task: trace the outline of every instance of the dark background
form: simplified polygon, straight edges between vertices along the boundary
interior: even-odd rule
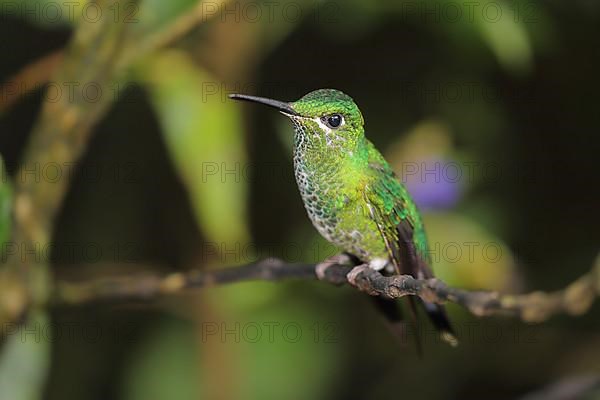
[[[333,253],[310,226],[295,187],[290,157],[291,126],[282,116],[258,106],[228,103],[222,93],[239,91],[291,101],[316,88],[334,87],[352,95],[364,114],[367,135],[394,165],[475,161],[477,175],[490,165],[501,175],[456,181],[417,178],[407,184],[422,208],[432,243],[494,243],[503,252],[499,260],[442,255],[435,268],[441,278],[460,287],[515,291],[559,289],[589,269],[598,251],[600,220],[598,182],[600,146],[597,100],[600,64],[600,7],[592,2],[496,2],[503,18],[450,18],[444,10],[451,2],[399,2],[395,5],[357,0],[338,3],[293,3],[302,10],[302,18],[291,18],[276,10],[274,20],[268,19],[262,2],[263,16],[256,19],[246,3],[230,3],[230,13],[208,21],[173,47],[140,62],[124,81],[131,83],[100,123],[72,183],[54,230],[52,268],[57,277],[82,278],[153,270],[162,272],[239,264],[272,255],[294,262],[315,262]],[[247,283],[146,303],[53,308],[33,353],[31,367],[40,378],[22,381],[32,397],[25,397],[17,379],[10,388],[0,386],[0,398],[94,399],[281,398],[520,398],[559,381],[595,378],[600,370],[599,307],[580,317],[561,316],[535,326],[504,318],[476,319],[454,305],[448,306],[462,342],[455,350],[440,343],[424,323],[425,357],[419,360],[410,337],[399,347],[365,297],[351,289],[306,282],[284,283]],[[68,44],[73,25],[66,21],[55,25],[0,13],[0,80],[8,83],[21,68]],[[16,104],[0,111],[0,151],[10,174],[14,173],[44,97],[44,87],[23,95]],[[173,106],[191,97],[207,108],[198,112],[197,138],[181,143],[171,119],[197,118]],[[197,171],[202,158],[238,172],[205,180]],[[231,215],[241,215],[239,225],[223,230],[201,221],[206,214],[228,226]],[[228,136],[218,129],[232,119],[236,132]],[[282,328],[287,324],[302,332],[298,340]],[[198,81],[222,88],[212,95]],[[191,150],[191,159],[174,149],[180,145]],[[407,13],[401,4],[427,8]],[[271,341],[265,323],[277,324]],[[81,171],[103,171],[98,180]],[[97,257],[79,250],[88,247],[102,254]],[[216,190],[224,203],[209,199]],[[598,389],[587,398],[600,397]],[[240,173],[247,166],[251,176]]]

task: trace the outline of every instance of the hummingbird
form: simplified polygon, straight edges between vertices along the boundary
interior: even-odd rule
[[[407,274],[420,279],[433,278],[426,234],[420,213],[406,189],[383,156],[365,135],[364,120],[360,110],[352,98],[337,89],[320,89],[311,92],[294,102],[286,102],[260,97],[241,94],[229,94],[231,99],[255,102],[274,108],[291,120],[295,131],[293,151],[294,173],[304,206],[313,225],[324,238],[342,250],[348,264],[353,260],[385,274]],[[409,297],[414,317],[415,303],[420,302],[443,339],[454,346],[457,342],[443,306]],[[399,320],[400,314],[386,312],[388,317]],[[339,262],[340,258],[333,258],[331,262]]]

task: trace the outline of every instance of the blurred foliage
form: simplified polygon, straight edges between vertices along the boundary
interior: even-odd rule
[[[5,16],[20,17],[24,18],[28,23],[39,26],[44,29],[48,29],[68,27],[76,22],[82,14],[82,11],[88,7],[89,1],[85,0],[75,2],[67,0],[62,0],[58,1],[54,0],[0,0],[0,5],[2,12]]]
[[[474,289],[481,288],[503,291],[509,290],[509,284],[515,285],[517,273],[514,259],[508,246],[498,237],[488,230],[502,231],[498,227],[499,211],[492,206],[486,217],[476,221],[467,213],[456,212],[468,199],[469,191],[474,191],[486,178],[476,166],[482,164],[483,160],[475,160],[475,155],[461,154],[455,148],[451,132],[446,125],[435,121],[422,121],[396,143],[391,145],[386,155],[401,179],[406,185],[415,200],[424,211],[434,211],[425,214],[425,223],[429,237],[431,257],[436,268],[436,275],[450,285]]]
[[[436,275],[449,285],[474,289],[485,289],[503,291],[509,291],[509,284],[515,284],[512,280],[516,278],[515,264],[509,248],[498,238],[486,231],[482,226],[466,217],[452,213],[430,213],[425,220],[429,236],[432,257],[436,266]]]
[[[40,311],[33,311],[26,322],[20,328],[15,324],[2,327],[9,335],[0,352],[0,389],[3,398],[14,400],[37,400],[43,398],[43,391],[50,361],[51,345],[53,341],[52,332],[47,315]]]
[[[164,269],[186,269],[191,261],[212,266],[240,264],[271,256],[294,262],[318,262],[336,251],[310,227],[295,187],[291,165],[292,130],[288,121],[276,113],[227,101],[226,92],[237,91],[291,101],[318,87],[337,87],[353,96],[365,114],[367,136],[384,152],[423,209],[437,275],[451,285],[502,290],[556,289],[586,270],[598,249],[597,177],[600,140],[593,133],[600,124],[595,99],[600,58],[593,50],[598,47],[600,6],[580,0],[562,4],[528,0],[467,2],[445,0],[403,1],[230,1],[223,14],[213,15],[212,2],[205,0],[207,20],[174,47],[157,52],[140,61],[126,76],[141,87],[124,92],[98,131],[83,164],[133,162],[135,183],[106,178],[100,182],[78,175],[57,225],[56,238],[67,243],[106,244],[103,262],[118,249],[134,249],[118,272],[128,273],[128,263],[166,264]],[[437,341],[428,324],[421,327],[427,347],[425,360],[416,360],[410,333],[400,347],[365,297],[348,288],[338,289],[305,283],[245,283],[161,302],[155,307],[119,306],[135,324],[132,345],[69,340],[20,341],[20,333],[9,335],[0,353],[0,399],[40,399],[48,365],[50,377],[43,398],[64,400],[74,382],[87,382],[76,392],[85,398],[162,399],[216,398],[227,399],[387,398],[401,396],[413,398],[516,398],[569,375],[599,375],[598,308],[578,319],[558,318],[538,328],[502,319],[475,319],[452,305],[449,309],[463,345],[449,350]],[[74,18],[68,18],[67,2],[0,0],[1,75],[4,80],[35,57],[63,47],[87,0],[76,3]],[[37,91],[0,119],[0,148],[12,173],[43,96]],[[141,0],[130,27],[140,38],[161,30],[198,4],[191,0]],[[57,319],[85,329],[103,309],[115,315],[117,310],[103,305],[73,312],[57,309]],[[0,241],[9,239],[10,185],[0,185]],[[47,7],[49,17],[57,4],[63,17],[53,20],[18,10]],[[447,179],[454,166],[477,165],[474,178],[463,169],[461,179]],[[300,327],[302,336],[295,342],[279,330],[287,324]],[[490,164],[506,173],[496,179],[481,175],[481,167]],[[117,316],[105,316],[98,324],[108,333]],[[84,276],[87,272],[66,268],[56,274]],[[91,274],[115,273],[102,263]],[[65,264],[90,263],[83,257],[70,257]],[[274,341],[267,338],[269,323],[276,323]],[[34,315],[31,323],[47,324],[46,316]],[[258,341],[251,334],[257,325],[262,330]],[[486,243],[494,244],[487,254],[481,251]],[[119,18],[126,18],[128,9],[119,9]],[[222,338],[223,328],[234,331]]]
[[[121,20],[126,21],[142,33],[149,33],[167,25],[197,2],[193,0],[175,0],[167,2],[152,0],[143,0],[136,4],[118,3],[111,6],[107,10],[87,0],[78,1],[60,0],[0,0],[0,6],[4,14],[8,16],[21,16],[29,22],[45,29],[51,29],[62,28],[74,25],[82,18],[96,20],[101,13],[109,13],[116,21]]]
[[[161,121],[166,143],[175,164],[192,197],[192,203],[199,224],[208,238],[217,243],[244,243],[248,241],[246,210],[246,181],[239,179],[240,170],[246,163],[243,134],[238,108],[231,103],[223,101],[224,93],[208,94],[208,88],[215,88],[215,79],[194,65],[186,54],[172,50],[146,62],[140,76],[150,90],[151,98]],[[208,134],[204,132],[216,132],[219,134]]]
[[[528,31],[527,23],[532,21],[528,17],[540,15],[540,10],[535,3],[526,1],[497,1],[489,0],[478,2],[444,0],[404,1],[395,2],[352,0],[342,4],[335,2],[324,2],[323,12],[322,16],[336,22],[322,25],[329,30],[338,30],[338,34],[343,37],[354,37],[359,34],[364,34],[367,29],[375,29],[384,19],[398,17],[405,22],[411,23],[434,29],[438,33],[450,36],[445,39],[467,41],[476,38],[491,50],[501,65],[508,71],[518,74],[527,73],[532,66],[533,50],[531,35]]]
[[[171,1],[149,0],[142,0],[132,9],[136,11],[131,13],[131,18],[135,19],[136,23],[132,24],[134,29],[141,35],[151,33],[159,30],[167,26],[179,16],[188,11],[198,2],[194,0],[175,0]]]
[[[198,378],[199,378],[197,346],[193,326],[167,320],[148,333],[148,337],[134,349],[132,361],[129,366],[128,376],[124,390],[124,398],[130,400],[192,399],[199,398]]]
[[[2,159],[0,156],[0,174],[1,178],[0,185],[0,242],[4,248],[4,244],[9,240],[11,235],[12,215],[12,189],[9,175]]]
[[[338,360],[342,359],[343,344],[339,340],[335,316],[327,312],[315,312],[302,301],[297,299],[285,299],[284,293],[295,290],[287,283],[277,290],[279,295],[261,305],[252,302],[253,292],[264,291],[268,293],[272,291],[268,284],[262,284],[257,287],[239,287],[228,289],[223,293],[210,293],[215,319],[200,322],[201,330],[217,325],[217,334],[206,335],[205,346],[211,347],[211,353],[203,358],[203,371],[214,370],[209,376],[218,375],[228,377],[234,367],[233,373],[237,378],[235,387],[230,388],[231,397],[250,399],[279,398],[299,399],[304,398],[329,398],[332,383],[339,379]],[[221,354],[228,354],[229,364],[219,366],[220,371],[215,372],[213,364],[219,360]],[[250,301],[250,305],[244,304],[246,298]],[[226,334],[228,328],[232,333]]]

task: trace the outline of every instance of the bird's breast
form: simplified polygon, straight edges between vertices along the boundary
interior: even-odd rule
[[[373,247],[377,249],[375,253],[379,254],[383,244],[375,224],[369,217],[361,197],[359,184],[357,180],[345,175],[346,172],[337,167],[308,167],[299,157],[295,157],[294,167],[297,184],[307,213],[313,224],[320,234],[329,241],[343,249],[363,259],[370,259]]]

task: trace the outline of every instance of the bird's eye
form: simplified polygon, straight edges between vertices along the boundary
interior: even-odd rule
[[[342,124],[343,120],[343,119],[342,115],[338,114],[331,114],[333,115],[326,116],[322,118],[323,122],[329,127],[333,129],[337,128]]]

